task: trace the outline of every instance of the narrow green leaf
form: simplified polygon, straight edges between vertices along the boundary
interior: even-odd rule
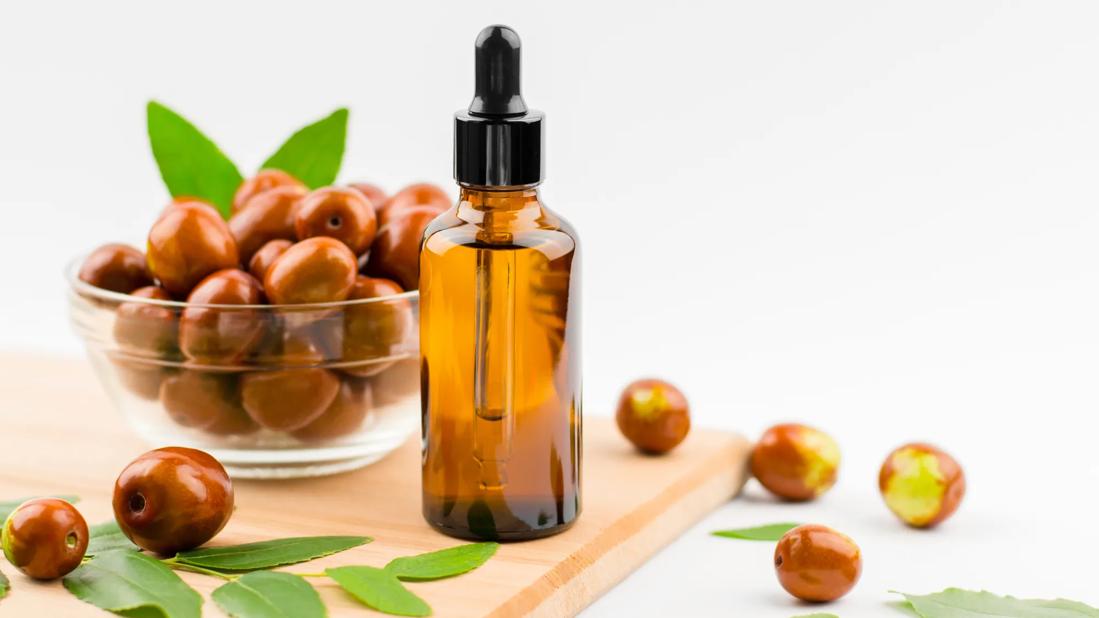
[[[484,564],[497,550],[499,544],[492,542],[483,542],[463,545],[428,553],[394,559],[384,567],[401,580],[424,581],[456,576],[472,570]]]
[[[158,560],[142,553],[123,550],[115,550],[99,554],[63,578],[64,587],[81,600],[113,613],[128,616],[162,616],[166,618],[200,618],[203,598],[179,578],[177,574]]]
[[[270,568],[303,562],[340,552],[362,545],[371,541],[370,537],[348,536],[319,536],[290,538],[231,546],[203,548],[177,554],[176,560],[182,563],[220,571],[247,571]]]
[[[410,591],[389,571],[367,566],[350,566],[325,569],[325,573],[359,601],[376,610],[388,614],[406,616],[430,616],[432,611],[425,601]]]
[[[801,524],[794,523],[777,523],[772,524],[746,528],[714,531],[711,535],[727,538],[757,541],[775,541],[779,540],[790,530]]]
[[[1009,596],[999,596],[986,591],[975,592],[954,588],[949,588],[941,592],[925,595],[913,595],[899,592],[908,602],[918,615],[924,618],[979,618],[997,617],[1020,618],[1099,618],[1099,610],[1079,602],[1061,599],[1050,600],[1020,599]]]
[[[814,613],[812,614],[800,615],[792,618],[839,618],[836,614],[828,613]]]
[[[46,496],[30,496],[13,500],[0,501],[0,523],[6,520],[9,515],[13,511],[24,502],[35,498],[48,497],[57,498],[68,502],[74,504],[79,501],[79,497],[74,495],[58,495],[54,496],[48,495]]]
[[[0,599],[4,598],[8,593],[10,589],[10,583],[8,579],[3,572],[0,572]]]
[[[233,195],[243,179],[235,164],[221,151],[217,145],[186,119],[167,107],[155,101],[150,101],[147,106],[147,125],[151,148],[163,179],[172,197],[188,196],[204,199],[216,205],[224,217],[229,218]]]
[[[214,590],[210,598],[231,618],[324,618],[327,614],[325,606],[315,589],[302,577],[285,572],[257,571],[245,575]]]
[[[342,163],[346,140],[347,124],[349,113],[346,108],[341,108],[324,118],[297,131],[262,165],[262,169],[278,169],[287,172],[311,188],[315,188],[331,184],[335,181]]]
[[[140,548],[129,540],[122,531],[115,520],[109,521],[89,527],[89,541],[85,556],[89,557],[112,550],[140,551]]]

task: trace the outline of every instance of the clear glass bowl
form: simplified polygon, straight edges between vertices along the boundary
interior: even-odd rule
[[[136,297],[92,287],[76,277],[82,258],[67,267],[72,325],[83,339],[91,361],[107,393],[136,432],[153,446],[179,445],[202,449],[216,456],[236,477],[281,478],[323,475],[349,470],[374,462],[400,446],[419,425],[418,293],[414,291],[392,296],[310,305],[201,305]]]

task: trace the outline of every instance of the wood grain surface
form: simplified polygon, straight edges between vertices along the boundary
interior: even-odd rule
[[[565,616],[574,615],[711,510],[734,496],[744,483],[749,444],[738,435],[695,429],[679,448],[665,457],[640,456],[623,440],[609,418],[588,417],[585,422],[582,516],[574,527],[561,535],[531,542],[504,545],[486,565],[472,573],[448,580],[408,584],[442,617],[502,616]],[[79,508],[91,525],[109,519],[113,480],[127,463],[149,447],[132,434],[102,392],[86,361],[0,355],[0,500],[52,493],[80,495]],[[432,531],[420,517],[418,442],[415,437],[388,458],[362,470],[323,478],[280,481],[236,481],[237,511],[228,526],[211,544],[231,544],[300,535],[366,535],[376,539],[363,547],[285,570],[311,573],[328,566],[358,564],[381,566],[393,557],[444,548],[461,543]],[[101,616],[107,614],[74,598],[58,583],[34,583],[0,559],[0,569],[11,578],[12,592],[0,602],[0,616]],[[333,617],[381,615],[358,604],[329,580],[313,579]],[[185,572],[180,575],[206,597],[221,581]],[[222,616],[217,607],[207,599],[203,615]]]

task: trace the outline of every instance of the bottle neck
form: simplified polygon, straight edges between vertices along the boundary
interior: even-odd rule
[[[530,208],[540,208],[541,202],[538,188],[540,183],[526,185],[494,187],[460,184],[459,205],[459,210],[471,210],[486,214],[491,213],[521,211]]]

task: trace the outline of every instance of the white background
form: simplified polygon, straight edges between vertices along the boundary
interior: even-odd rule
[[[591,607],[589,616],[786,616],[810,612],[782,593],[770,569],[771,546],[710,538],[709,529],[790,519],[834,524],[863,545],[864,579],[850,596],[828,609],[846,617],[891,615],[889,588],[926,593],[954,585],[1028,596],[1066,596],[1099,605],[1098,457],[1099,275],[1099,5],[1092,2],[665,2],[650,7],[638,2],[344,3],[340,2],[6,2],[0,10],[0,237],[0,347],[80,354],[66,321],[62,267],[69,257],[110,239],[139,243],[166,198],[144,137],[143,104],[153,96],[195,120],[248,172],[292,130],[342,104],[352,107],[350,142],[342,178],[374,180],[391,190],[420,179],[450,186],[451,113],[469,102],[472,84],[472,40],[483,25],[503,21],[524,38],[525,100],[549,114],[547,201],[579,228],[583,240],[586,398],[588,414],[608,415],[623,384],[640,375],[662,376],[683,387],[698,425],[740,430],[753,437],[774,421],[799,420],[824,428],[840,441],[845,457],[839,486],[815,505],[774,504],[753,482],[744,498],[721,509]],[[934,533],[906,531],[879,503],[876,469],[890,448],[912,439],[933,440],[960,458],[970,478],[970,494],[956,517]]]

